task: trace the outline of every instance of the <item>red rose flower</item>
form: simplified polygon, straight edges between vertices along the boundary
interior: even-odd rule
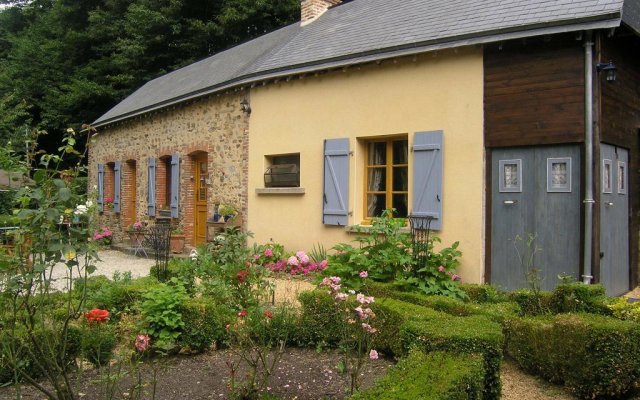
[[[240,317],[245,317],[247,315],[247,311],[245,310],[243,310],[239,312],[238,315]]]
[[[107,310],[97,309],[98,308],[88,311],[90,312],[85,313],[85,318],[90,322],[106,322],[109,318],[109,313]]]
[[[237,273],[237,278],[240,283],[244,283],[246,280],[249,274],[249,272],[245,270],[242,270]]]
[[[263,313],[267,318],[271,319],[273,316],[273,315],[270,311],[266,311]]]

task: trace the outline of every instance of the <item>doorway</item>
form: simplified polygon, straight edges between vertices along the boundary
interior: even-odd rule
[[[507,290],[514,290],[529,287],[534,277],[531,270],[536,269],[542,289],[551,291],[557,284],[559,274],[567,274],[578,280],[580,272],[581,228],[581,191],[580,184],[581,154],[579,145],[563,145],[497,149],[492,150],[491,177],[492,181],[491,226],[491,283]]]
[[[194,157],[195,174],[194,207],[194,245],[204,244],[206,240],[207,200],[207,191],[209,179],[208,164],[208,158],[207,153],[201,153]]]
[[[600,241],[600,283],[604,285],[608,296],[617,296],[629,291],[629,221],[628,168],[629,155],[627,150],[607,144],[601,144],[601,182],[600,221],[601,228]]]

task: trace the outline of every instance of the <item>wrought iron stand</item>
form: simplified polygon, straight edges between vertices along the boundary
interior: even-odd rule
[[[147,236],[147,240],[150,246],[154,250],[155,258],[156,273],[159,281],[165,281],[167,278],[167,273],[170,245],[170,238],[171,226],[167,224],[157,224],[149,227],[149,232]]]
[[[412,244],[413,256],[417,266],[419,268],[426,265],[428,261],[430,246],[429,235],[430,237],[430,226],[434,217],[428,216],[420,216],[410,215],[409,217],[412,239]]]

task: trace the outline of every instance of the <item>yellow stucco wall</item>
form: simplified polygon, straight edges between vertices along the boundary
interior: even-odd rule
[[[355,238],[342,227],[322,225],[323,139],[350,137],[350,147],[354,153],[350,163],[350,224],[359,224],[363,217],[363,182],[364,148],[361,138],[398,134],[408,135],[410,149],[415,131],[444,130],[443,229],[438,233],[445,245],[459,240],[463,256],[460,272],[465,282],[481,282],[483,278],[483,189],[484,185],[483,158],[483,67],[482,50],[473,48],[419,56],[416,60],[406,59],[376,64],[258,87],[251,90],[251,107],[249,147],[248,229],[255,233],[255,242],[264,243],[271,239],[282,244],[289,250],[310,250],[318,241],[328,248],[339,242],[350,242]],[[300,152],[301,185],[305,190],[304,195],[272,195],[256,194],[256,189],[264,186],[263,175],[267,162],[265,156]],[[409,152],[409,191],[412,191],[412,156]]]

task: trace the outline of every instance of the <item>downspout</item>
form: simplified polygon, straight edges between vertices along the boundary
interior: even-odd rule
[[[592,251],[593,229],[593,210],[595,201],[593,198],[593,94],[593,50],[592,31],[587,31],[584,44],[585,52],[585,62],[584,66],[585,72],[585,159],[584,163],[585,175],[585,187],[584,212],[584,255],[583,274],[582,276],[584,284],[590,284],[593,278],[592,273]]]

